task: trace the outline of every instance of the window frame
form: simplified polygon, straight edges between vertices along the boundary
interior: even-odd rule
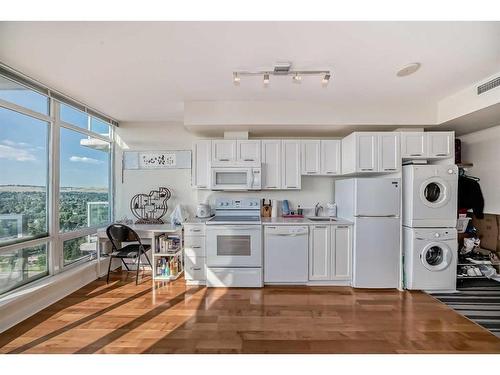
[[[109,222],[113,222],[115,215],[115,145],[115,129],[118,125],[117,121],[90,108],[16,72],[14,72],[0,63],[0,76],[5,78],[36,92],[47,96],[48,102],[48,116],[17,104],[0,99],[0,107],[47,122],[49,127],[48,135],[47,196],[47,234],[37,238],[30,237],[0,245],[0,253],[16,251],[21,249],[45,244],[47,249],[48,274],[26,282],[0,294],[0,298],[16,292],[34,282],[38,282],[87,263],[90,259],[84,258],[68,264],[64,266],[64,258],[63,247],[64,241],[95,234],[103,225],[82,228],[77,230],[63,233],[59,232],[60,178],[60,127],[69,129],[90,137],[105,141],[110,143],[108,170]],[[109,136],[105,136],[77,126],[60,120],[60,103],[74,107],[88,116],[89,126],[93,117],[109,125]],[[100,262],[100,252],[98,248],[96,258],[91,262]]]

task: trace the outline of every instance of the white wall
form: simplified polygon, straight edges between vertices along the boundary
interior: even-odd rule
[[[294,209],[299,204],[304,208],[313,207],[316,202],[324,204],[333,200],[334,190],[334,179],[327,177],[316,177],[310,176],[302,178],[302,189],[298,191],[229,192],[216,192],[191,189],[191,170],[187,169],[137,170],[124,170],[122,184],[122,156],[123,150],[135,151],[146,150],[191,150],[192,142],[198,138],[190,133],[179,123],[147,122],[142,123],[130,122],[121,123],[116,132],[118,140],[116,149],[115,170],[116,193],[115,198],[115,216],[117,220],[124,217],[133,218],[129,208],[129,202],[135,194],[149,191],[160,186],[168,187],[172,192],[172,198],[168,201],[169,209],[166,219],[178,202],[187,205],[192,216],[197,203],[208,201],[212,203],[217,196],[254,197],[270,199],[289,199]]]
[[[474,166],[469,169],[467,173],[480,178],[480,183],[485,202],[484,212],[494,214],[500,214],[500,126],[491,128],[475,132],[459,137],[462,142],[462,162],[471,162]]]

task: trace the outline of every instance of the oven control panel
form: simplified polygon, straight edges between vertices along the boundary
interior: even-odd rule
[[[257,198],[242,198],[238,199],[222,198],[217,198],[215,203],[216,209],[260,209],[260,200]]]

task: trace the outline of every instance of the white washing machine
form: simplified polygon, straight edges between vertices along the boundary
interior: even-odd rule
[[[402,183],[403,191],[403,225],[410,227],[434,227],[451,228],[456,227],[457,217],[457,209],[458,169],[456,165],[408,165],[403,167],[403,179]]]
[[[457,231],[453,228],[413,228],[403,227],[404,265],[404,281],[406,289],[426,290],[433,291],[439,290],[446,291],[451,291],[456,289],[456,273],[458,253],[457,236]]]

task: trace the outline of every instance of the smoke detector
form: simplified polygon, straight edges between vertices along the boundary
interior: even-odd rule
[[[403,67],[397,72],[397,76],[399,77],[403,77],[408,76],[416,72],[421,66],[421,64],[417,62],[413,63],[411,63]]]

